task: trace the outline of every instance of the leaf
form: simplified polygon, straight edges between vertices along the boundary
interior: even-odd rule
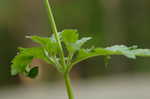
[[[26,36],[26,38],[28,38],[35,42],[44,46],[48,43],[50,42],[50,41],[48,37],[44,37],[34,36]]]
[[[75,44],[78,39],[79,35],[78,36],[77,30],[66,30],[62,31],[61,35],[62,33],[62,43],[63,41],[69,53],[70,54],[74,53],[76,49],[76,48]]]
[[[49,58],[45,57],[43,48],[39,47],[35,47],[31,48],[19,48],[20,51],[17,55],[17,57],[16,55],[12,61],[11,70],[11,74],[14,75],[18,74],[19,73],[23,73],[27,70],[26,69],[31,63],[34,58],[39,59],[41,59],[49,63],[52,63],[47,59]]]
[[[132,52],[137,56],[149,57],[150,55],[150,49],[136,49],[132,51]]]
[[[37,59],[41,59],[50,64],[51,64],[51,61],[47,58],[49,57],[46,57],[44,48],[40,47],[34,47],[30,48],[19,48],[20,52],[20,54],[23,54],[27,56],[32,56],[32,57]]]
[[[18,55],[13,59],[11,67],[11,75],[15,75],[19,73],[23,73],[25,70],[26,66],[32,62],[33,56],[28,56],[21,54]]]
[[[128,47],[124,45],[116,45],[111,47],[105,48],[108,50],[118,52],[118,55],[120,52],[120,54],[125,56],[129,58],[135,59],[137,55],[138,56],[144,56],[142,57],[150,56],[150,49],[138,49],[138,47],[136,46]]]
[[[144,57],[149,56],[150,58],[150,50],[148,49],[138,49],[134,46],[135,47],[129,47],[122,45],[115,45],[115,46],[104,48],[87,49],[80,49],[75,59],[72,64],[72,65],[76,65],[75,64],[80,62],[81,61],[92,57],[99,56],[104,56],[119,55],[123,55],[127,57],[127,58],[136,59],[136,56],[146,56]]]
[[[51,56],[56,56],[58,54],[59,50],[58,51],[59,47],[58,49],[58,44],[56,40],[54,38],[46,37],[33,36],[29,36],[26,38],[29,38],[35,42],[43,46],[48,52]]]
[[[91,39],[91,37],[87,37],[81,38],[79,41],[79,36],[76,30],[64,30],[62,33],[62,41],[64,42],[69,53],[69,54],[73,54],[81,48],[87,41]]]
[[[120,53],[123,55],[124,55],[129,58],[135,59],[136,57],[135,53],[133,53],[132,49],[136,47],[129,47],[122,45],[116,45],[114,46],[105,48],[107,49],[107,50]]]
[[[31,78],[35,78],[38,74],[39,70],[38,71],[38,67],[33,67],[33,69],[32,67],[30,71],[29,71],[27,76]]]
[[[77,30],[73,30],[69,29],[71,30],[66,30],[62,31],[62,38],[64,42],[64,43],[68,44],[69,43],[74,43],[78,40],[79,34],[78,36]]]
[[[77,40],[76,44],[75,42],[76,48],[77,46],[79,50],[87,41],[88,41],[92,39],[91,37],[84,37],[79,40]]]

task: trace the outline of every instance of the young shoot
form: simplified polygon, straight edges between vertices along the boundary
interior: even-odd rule
[[[64,78],[68,95],[68,99],[75,99],[71,85],[69,74],[72,68],[78,63],[89,58],[91,58],[97,56],[104,56],[106,65],[107,66],[110,59],[112,55],[123,55],[131,59],[136,59],[137,56],[148,57],[150,57],[150,49],[140,49],[136,46],[128,47],[124,45],[117,45],[109,47],[103,48],[100,47],[96,48],[91,47],[87,48],[82,47],[87,41],[91,40],[91,37],[86,37],[80,38],[77,30],[70,29],[66,29],[60,32],[58,32],[51,9],[50,5],[48,0],[43,0],[44,2],[44,6],[46,9],[48,17],[53,33],[52,35],[48,37],[32,36],[27,36],[27,38],[31,39],[31,40],[40,45],[30,48],[19,48],[19,51],[12,61],[11,69],[11,73],[13,76],[19,74],[32,78],[35,78],[38,74],[38,67],[30,67],[33,59],[39,59],[43,60],[49,64],[53,65],[58,71],[58,72],[62,73]],[[66,46],[62,48],[62,44]],[[67,53],[63,50],[67,49]]]

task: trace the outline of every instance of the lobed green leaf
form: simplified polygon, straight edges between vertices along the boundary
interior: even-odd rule
[[[115,46],[104,48],[97,48],[89,50],[90,49],[80,49],[75,59],[72,64],[73,65],[81,61],[92,57],[99,56],[104,56],[119,55],[123,55],[127,57],[127,58],[136,59],[136,56],[145,56],[143,57],[148,56],[150,57],[150,50],[148,49],[138,49],[133,47],[129,47],[122,45],[115,45]]]
[[[79,33],[78,35],[77,30],[70,30],[72,29],[68,30],[70,29],[62,31],[62,38],[65,44],[71,43],[75,43],[78,39],[79,37]]]
[[[80,50],[80,49],[87,41],[91,39],[91,37],[86,37],[79,39],[79,36],[77,30],[66,30],[62,31],[61,35],[62,33],[62,41],[64,42],[69,53],[69,54],[73,54],[77,51]]]
[[[31,64],[33,59],[35,58],[37,59],[41,59],[49,63],[51,63],[47,57],[45,57],[44,53],[44,49],[40,47],[34,47],[32,48],[19,48],[20,52],[15,57],[12,61],[11,70],[11,74],[14,75],[19,74],[17,73],[22,73],[22,74],[28,71],[27,69],[30,64]]]
[[[51,57],[52,56],[56,56],[58,54],[59,50],[58,51],[59,47],[58,49],[58,44],[55,39],[53,39],[49,37],[45,37],[33,36],[29,36],[26,38],[29,38],[33,41],[41,45],[43,46],[41,47],[43,47],[47,50]]]

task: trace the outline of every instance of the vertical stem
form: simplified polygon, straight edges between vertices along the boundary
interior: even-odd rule
[[[51,27],[57,41],[59,45],[60,54],[60,58],[62,59],[60,59],[62,63],[62,65],[65,71],[66,69],[65,65],[66,66],[64,55],[64,54],[61,43],[58,33],[54,18],[52,12],[50,5],[48,0],[44,0],[45,7],[47,11],[49,22],[50,20]],[[65,73],[64,77],[67,91],[68,95],[68,98],[70,99],[74,99],[73,91],[71,85],[70,78],[69,77],[69,73]]]
[[[65,62],[64,55],[61,43],[58,33],[55,21],[53,15],[51,8],[51,7],[48,0],[44,0],[44,4],[47,11],[48,18],[50,22],[52,30],[52,31],[54,34],[59,46],[60,56],[62,64],[62,65],[65,71]]]
[[[68,96],[68,99],[74,99],[73,90],[71,85],[70,76],[69,78],[69,73],[65,74],[64,76],[66,87],[67,92]]]
[[[59,45],[60,54],[60,58],[62,59],[60,59],[62,63],[62,65],[64,69],[65,70],[66,70],[65,67],[66,63],[65,62],[64,54],[61,43],[57,30],[57,29],[53,15],[50,5],[48,0],[44,0],[45,7],[47,11],[49,22],[50,20],[52,30]],[[70,78],[69,77],[69,73],[65,73],[64,77],[67,91],[68,95],[68,98],[70,99],[74,99],[73,91],[71,85]]]

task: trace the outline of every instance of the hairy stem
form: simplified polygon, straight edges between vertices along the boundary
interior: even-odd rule
[[[73,90],[71,85],[70,76],[69,78],[69,73],[65,74],[64,76],[66,87],[67,92],[68,96],[68,99],[74,99]]]
[[[54,34],[59,46],[60,56],[62,64],[62,65],[65,71],[65,61],[64,54],[61,43],[58,33],[55,21],[53,15],[51,8],[51,7],[48,0],[44,0],[44,4],[47,11],[48,18],[50,22],[52,30],[52,31]]]

